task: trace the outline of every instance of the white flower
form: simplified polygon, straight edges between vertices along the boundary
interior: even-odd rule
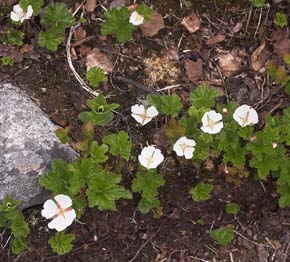
[[[176,153],[179,156],[183,156],[187,159],[191,159],[193,157],[193,153],[195,150],[195,146],[196,144],[194,140],[186,138],[185,136],[184,136],[177,140],[173,147],[173,149]]]
[[[129,22],[132,24],[137,26],[142,24],[144,20],[144,17],[141,15],[136,11],[134,11],[133,13],[132,11]]]
[[[51,229],[55,229],[59,232],[63,230],[72,224],[73,220],[76,218],[76,214],[75,210],[71,208],[72,204],[72,201],[70,197],[66,195],[60,194],[56,196],[55,195],[54,200],[49,199],[45,202],[43,206],[43,210],[41,212],[42,216],[46,218],[47,219],[53,219],[49,224],[48,222],[48,227]]]
[[[254,109],[247,105],[241,105],[243,106],[239,106],[235,111],[233,115],[234,120],[241,126],[243,127],[256,124],[258,123],[258,115],[255,109]]]
[[[146,109],[145,108],[143,105],[139,105],[137,104],[131,107],[131,114],[134,119],[139,123],[142,125],[144,125],[151,121],[153,117],[157,116],[158,114],[158,112],[155,106],[152,106]]]
[[[142,166],[143,166],[148,169],[158,168],[156,167],[163,162],[164,158],[163,154],[162,154],[160,149],[155,148],[154,146],[150,145],[151,146],[144,147],[141,153],[138,157],[138,159]]]
[[[30,19],[33,13],[33,10],[31,5],[28,5],[26,13],[19,4],[13,6],[13,10],[10,15],[11,20],[16,21],[14,22],[19,22],[19,20],[22,24],[24,20],[29,19]]]
[[[206,133],[212,134],[216,134],[220,132],[223,127],[222,116],[221,114],[213,110],[212,110],[205,113],[202,118],[202,125],[201,130]]]

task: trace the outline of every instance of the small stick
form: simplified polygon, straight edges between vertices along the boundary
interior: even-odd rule
[[[257,27],[254,35],[254,40],[256,38],[256,34],[258,33],[260,26],[262,18],[263,8],[260,8],[260,13]]]
[[[134,80],[132,80],[122,76],[114,76],[114,79],[118,81],[121,81],[127,84],[132,85],[136,87],[145,92],[150,93],[159,93],[156,90],[146,86]]]
[[[145,242],[143,244],[136,253],[134,257],[127,262],[131,262],[135,261],[135,260],[138,256],[139,254],[146,245],[158,234],[161,228],[166,221],[167,220],[164,220],[155,233],[156,234],[154,234]]]
[[[71,27],[70,30],[66,45],[66,49],[67,61],[70,68],[76,79],[79,83],[83,89],[89,93],[94,96],[98,96],[99,94],[99,93],[91,89],[81,77],[77,72],[74,67],[72,62],[70,50],[71,48],[71,40],[74,32],[80,25],[80,23],[77,23],[77,25]]]

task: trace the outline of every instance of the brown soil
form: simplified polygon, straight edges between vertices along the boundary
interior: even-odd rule
[[[189,162],[181,166],[173,154],[167,156],[167,161],[160,170],[166,181],[166,185],[161,188],[159,198],[161,202],[162,216],[158,219],[153,211],[143,216],[136,208],[140,196],[135,195],[133,200],[118,202],[118,212],[103,212],[87,209],[80,222],[72,225],[70,231],[76,234],[73,251],[66,255],[56,256],[47,244],[52,232],[47,230],[47,222],[40,215],[41,207],[34,207],[25,211],[25,216],[31,225],[30,250],[18,256],[13,256],[8,248],[1,251],[0,262],[17,261],[21,262],[40,261],[129,261],[133,258],[137,261],[235,261],[256,262],[273,261],[290,262],[290,208],[280,209],[278,205],[278,196],[275,192],[275,181],[271,178],[265,182],[256,181],[252,176],[242,181],[240,188],[226,181],[224,175],[217,172],[197,172]],[[146,83],[147,77],[144,73],[143,59],[153,53],[160,54],[169,46],[177,46],[182,36],[182,40],[178,51],[179,57],[178,66],[181,70],[179,78],[172,84],[181,84],[173,91],[181,95],[186,105],[189,92],[201,81],[206,81],[229,97],[241,103],[256,105],[261,115],[279,111],[290,104],[290,99],[285,95],[280,87],[274,86],[270,81],[265,83],[266,97],[257,84],[256,77],[265,77],[265,73],[259,74],[250,69],[246,61],[242,69],[243,76],[234,76],[220,80],[218,74],[211,73],[217,69],[208,65],[213,64],[217,49],[230,50],[237,48],[245,50],[247,58],[259,46],[261,37],[253,38],[259,18],[254,15],[249,24],[247,34],[244,29],[251,4],[247,0],[239,1],[210,0],[206,1],[194,1],[193,7],[180,9],[180,2],[176,0],[160,1],[144,1],[164,16],[168,15],[165,28],[154,38],[142,38],[139,32],[135,33],[133,42],[120,46],[115,46],[115,39],[108,37],[106,41],[98,39],[85,43],[91,47],[97,47],[108,54],[112,61],[118,61],[114,69],[114,75],[122,75],[142,83]],[[35,57],[26,57],[19,63],[10,68],[0,66],[0,79],[18,84],[31,96],[50,117],[52,121],[63,127],[69,126],[74,140],[81,139],[80,127],[81,123],[78,119],[78,114],[86,108],[87,95],[79,86],[67,65],[64,49],[62,48],[55,54],[39,49]],[[124,129],[128,131],[135,145],[134,151],[138,152],[144,141],[152,141],[156,129],[153,122],[141,129],[136,126],[129,113],[130,106],[140,98],[144,98],[146,93],[136,87],[116,81],[113,76],[107,84],[102,86],[102,92],[110,97],[109,100],[121,104],[119,113],[111,125],[97,131],[100,136],[111,131]],[[212,35],[220,32],[218,28],[225,28],[223,33],[228,34],[227,25],[243,21],[242,32],[230,37],[226,34],[227,40],[217,45],[207,46],[201,32],[190,35],[180,23],[182,17],[190,14],[193,9],[202,17],[202,28],[209,30]],[[193,202],[188,192],[192,186],[201,181],[213,181],[215,188],[211,200],[200,203]],[[209,231],[230,224],[235,228],[235,240],[225,247],[219,245],[209,237]],[[185,76],[184,61],[187,57],[195,61],[200,58],[204,61],[204,78],[192,83]],[[267,19],[260,32],[267,38],[273,30],[273,18],[277,10],[287,12],[289,18],[290,3],[284,2],[276,5],[272,4]],[[241,211],[235,216],[226,214],[225,205],[228,200],[240,204]],[[130,189],[133,173],[125,172],[123,184]],[[84,59],[73,61],[77,69],[84,76]],[[86,30],[93,34],[98,33],[99,23],[94,21]],[[160,81],[151,85],[161,88],[169,84]],[[276,61],[280,61],[280,57],[272,56]],[[111,1],[102,1],[105,6]],[[185,54],[181,50],[192,50]],[[213,75],[219,82],[213,82]],[[162,121],[155,125],[160,128]],[[267,16],[264,9],[263,20]],[[241,93],[243,87],[248,92]],[[198,223],[201,218],[205,223]]]

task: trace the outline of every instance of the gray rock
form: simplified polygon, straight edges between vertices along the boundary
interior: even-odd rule
[[[66,145],[61,144],[54,132],[58,127],[51,122],[46,114],[29,98],[27,94],[18,88],[10,84],[0,85],[0,203],[7,194],[21,201],[21,208],[25,208],[42,203],[49,197],[49,193],[42,188],[39,183],[39,177],[49,171],[53,159],[59,158],[71,161],[78,155],[71,148]]]

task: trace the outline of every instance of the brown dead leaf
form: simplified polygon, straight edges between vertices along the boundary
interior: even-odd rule
[[[168,148],[170,145],[170,140],[166,134],[166,132],[165,128],[160,128],[154,133],[153,137],[153,141],[156,146],[164,148]]]
[[[146,22],[141,25],[140,24],[140,29],[143,35],[143,36],[150,37],[154,36],[155,35],[162,29],[165,27],[164,20],[162,16],[162,15],[155,11],[154,11],[151,16],[151,18],[149,22]]]
[[[243,25],[243,24],[239,22],[234,26],[233,30],[232,28],[233,33],[238,33],[241,29]]]
[[[184,17],[181,23],[190,33],[193,33],[199,30],[200,29],[201,21],[198,15],[194,12],[192,12],[190,16]]]
[[[74,32],[73,37],[74,35],[74,40],[75,42],[80,40],[86,37],[86,32],[84,28],[80,26],[80,27],[77,28]]]
[[[201,59],[199,59],[195,62],[189,59],[186,59],[185,62],[185,68],[186,74],[189,80],[190,80],[193,82],[195,82],[197,80],[201,80],[203,77],[203,63]]]
[[[94,49],[87,53],[86,60],[86,62],[87,72],[90,68],[95,67],[99,67],[103,69],[106,73],[109,73],[113,71],[113,64],[110,60],[106,54],[102,53],[99,49],[95,48]]]
[[[273,32],[271,37],[273,42],[274,52],[279,55],[282,55],[288,52],[290,52],[290,43],[289,34],[289,30],[282,30],[280,29]]]
[[[121,7],[126,6],[128,1],[124,0],[113,0],[110,5],[110,9],[114,8],[118,8]]]
[[[33,46],[26,43],[26,44],[23,45],[20,50],[20,53],[23,54],[27,53],[33,50]]]
[[[223,41],[224,39],[225,41],[225,35],[218,33],[218,34],[208,39],[206,43],[208,45],[213,45]]]
[[[95,10],[96,6],[97,0],[86,0],[85,7],[86,12],[93,12]]]
[[[268,56],[268,53],[265,47],[266,47],[266,45],[265,40],[264,40],[259,47],[255,50],[251,56],[251,61],[250,65],[253,70],[257,71],[261,69],[265,64],[267,60]]]
[[[228,77],[231,76],[240,70],[241,70],[242,62],[241,56],[240,58],[237,53],[233,51],[229,53],[224,53],[220,54],[217,56],[219,63],[220,68],[223,74],[224,75]]]

